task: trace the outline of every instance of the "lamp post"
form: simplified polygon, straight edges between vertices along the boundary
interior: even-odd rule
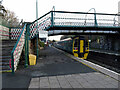
[[[38,0],[36,0],[36,19],[38,19]]]
[[[37,21],[38,17],[38,0],[36,0],[36,14],[37,26],[37,38],[36,36],[37,40],[36,43],[37,55],[37,60],[38,60],[39,49],[38,48],[38,40],[39,36],[38,25],[38,19]],[[35,62],[37,63],[37,61]]]

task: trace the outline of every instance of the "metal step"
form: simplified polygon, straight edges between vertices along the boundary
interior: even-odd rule
[[[11,56],[0,56],[0,59],[7,59],[11,58]]]
[[[11,59],[9,58],[7,59],[0,59],[0,62],[7,62]]]
[[[9,62],[0,62],[0,66],[9,66]]]
[[[8,56],[6,55],[10,56],[11,55],[11,51],[7,51],[9,52],[6,51],[4,52],[2,52],[2,56]]]
[[[6,39],[8,40],[0,40],[0,42],[4,43],[9,42],[16,42],[18,40],[14,40],[8,39],[10,40]]]
[[[0,70],[1,68],[0,72],[11,72],[11,70],[9,66],[9,62],[11,58],[11,52],[14,47],[14,46],[16,42],[16,40],[4,40],[0,41],[0,43],[3,43],[1,44],[0,45],[0,51],[1,49],[0,56]]]
[[[14,47],[14,44],[7,44],[7,43],[4,45],[0,45],[1,48],[8,47]]]
[[[10,70],[9,64],[8,66],[0,66],[0,70]]]
[[[5,50],[12,50],[14,48],[12,47],[4,47],[0,48],[0,50],[1,52]]]
[[[12,72],[11,68],[10,70],[1,70],[0,68],[0,73],[8,72]]]

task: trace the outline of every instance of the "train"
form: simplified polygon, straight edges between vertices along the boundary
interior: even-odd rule
[[[82,58],[83,59],[87,59],[89,52],[89,40],[87,39],[83,36],[75,36],[75,37],[64,39],[54,43],[54,47],[61,49],[72,54],[76,57]]]

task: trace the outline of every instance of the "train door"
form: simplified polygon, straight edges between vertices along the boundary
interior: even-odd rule
[[[79,57],[83,59],[84,59],[85,47],[85,40],[81,38],[79,38],[79,51],[78,49],[79,53]]]
[[[83,59],[87,59],[87,58],[89,51],[89,44],[88,40],[87,40],[84,38],[80,38],[80,42],[79,51],[79,57]]]
[[[88,59],[87,58],[89,51],[89,41],[87,39],[85,42],[85,50],[84,59]]]
[[[79,40],[80,39],[77,38],[73,39],[73,52],[74,56],[78,57],[78,52]]]

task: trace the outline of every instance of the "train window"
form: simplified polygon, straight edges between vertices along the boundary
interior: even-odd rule
[[[74,47],[78,47],[78,39],[75,39],[74,46]]]

